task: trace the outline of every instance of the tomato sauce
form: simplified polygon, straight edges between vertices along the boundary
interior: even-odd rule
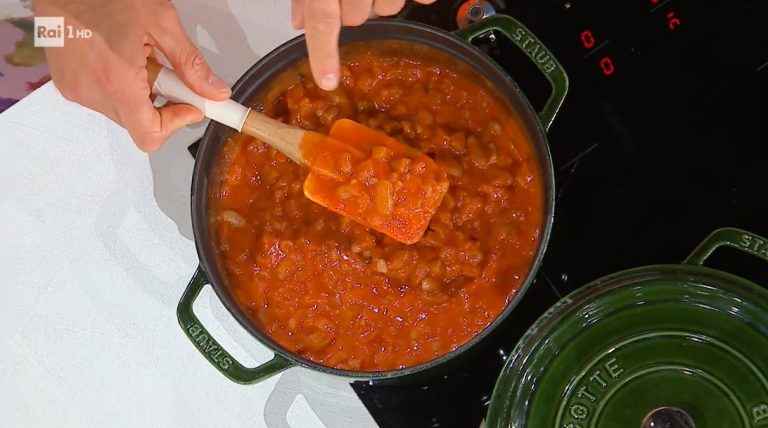
[[[327,135],[337,120],[348,118],[380,131],[430,156],[446,173],[450,185],[421,239],[410,246],[340,215],[305,198],[302,185],[308,172],[258,140],[239,134],[222,144],[209,203],[214,246],[230,292],[255,325],[289,351],[326,366],[355,371],[382,371],[414,366],[441,356],[472,339],[498,316],[529,274],[538,247],[543,219],[543,180],[528,136],[518,117],[479,77],[443,59],[429,48],[387,42],[383,45],[353,45],[342,52],[342,81],[338,90],[326,93],[314,85],[306,62],[297,66],[298,77],[272,90],[261,102],[265,115]]]

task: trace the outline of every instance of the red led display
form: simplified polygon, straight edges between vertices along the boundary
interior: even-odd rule
[[[599,63],[603,73],[605,76],[609,76],[613,74],[615,70],[614,66],[612,62],[611,58],[606,56],[601,59]]]
[[[592,33],[588,28],[581,33],[581,40],[584,47],[584,48],[588,49],[592,48],[595,44],[595,39]]]
[[[666,15],[668,22],[668,26],[669,30],[674,30],[678,27],[679,27],[681,23],[679,18],[676,18],[674,12],[671,12]]]
[[[602,42],[599,46],[595,46],[597,41],[591,30],[587,28],[582,31],[580,35],[580,39],[583,46],[586,50],[590,50],[594,48],[597,50],[602,49],[608,42],[607,40]],[[603,75],[608,76],[612,75],[615,70],[612,60],[609,56],[605,56],[599,61],[599,65],[602,71]],[[587,53],[585,57],[591,55],[594,51]]]

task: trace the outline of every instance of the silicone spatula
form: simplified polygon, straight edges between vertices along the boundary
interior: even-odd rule
[[[310,172],[304,184],[304,193],[311,200],[337,213],[407,244],[415,243],[420,239],[448,189],[447,175],[432,159],[417,150],[390,137],[382,132],[371,129],[348,119],[339,120],[334,123],[328,136],[289,125],[263,115],[233,100],[214,101],[201,97],[187,87],[173,71],[150,59],[147,65],[148,79],[152,92],[173,102],[190,104],[200,109],[206,117],[254,137],[275,148],[296,163],[307,166]]]
[[[151,59],[147,62],[148,82],[154,94],[159,95],[173,102],[190,104],[201,110],[206,117],[254,137],[278,150],[294,162],[307,166],[314,172],[335,180],[340,180],[339,169],[330,153],[348,152],[351,158],[358,159],[363,155],[360,151],[334,139],[315,132],[292,126],[263,115],[231,99],[223,101],[213,101],[200,96],[187,87],[172,70]]]

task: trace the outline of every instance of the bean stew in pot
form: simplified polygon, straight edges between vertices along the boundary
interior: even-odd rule
[[[313,83],[306,60],[294,66],[295,77],[272,87],[259,103],[266,115],[325,135],[337,119],[348,118],[379,130],[429,155],[447,172],[450,187],[422,238],[409,246],[320,207],[305,197],[301,188],[308,171],[254,138],[238,134],[223,142],[216,163],[209,205],[213,242],[228,290],[256,326],[287,350],[322,365],[353,371],[385,371],[414,366],[444,355],[476,336],[503,311],[531,270],[544,220],[543,181],[537,158],[525,128],[506,102],[483,78],[436,49],[407,42],[352,43],[342,49],[342,81],[338,90],[326,93]],[[390,165],[396,171],[407,171],[415,165]]]

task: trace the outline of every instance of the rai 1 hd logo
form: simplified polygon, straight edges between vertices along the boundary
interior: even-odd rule
[[[88,39],[92,37],[92,31],[88,29],[76,29],[71,25],[65,25],[63,17],[34,17],[34,47],[63,47],[66,39]]]

